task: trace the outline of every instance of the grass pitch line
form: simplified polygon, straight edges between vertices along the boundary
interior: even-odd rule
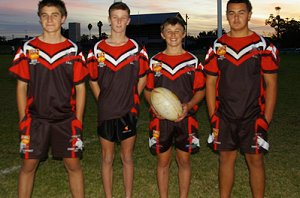
[[[8,168],[5,169],[0,171],[0,176],[4,175],[9,174],[16,171],[20,169],[21,166],[19,165],[17,166],[15,166]]]

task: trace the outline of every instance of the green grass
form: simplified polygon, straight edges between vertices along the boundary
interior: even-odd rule
[[[282,55],[279,76],[279,91],[277,107],[269,133],[269,138],[271,146],[271,152],[265,157],[267,180],[266,197],[273,198],[287,197],[292,198],[300,197],[300,164],[299,155],[300,133],[299,102],[300,94],[299,71],[300,60],[298,55]],[[17,197],[17,189],[18,167],[21,163],[18,152],[19,145],[17,119],[17,111],[15,99],[15,90],[16,80],[8,74],[7,70],[13,57],[2,55],[0,59],[0,83],[1,87],[0,102],[0,148],[1,152],[0,169],[0,197]],[[190,193],[190,197],[202,198],[218,197],[217,172],[218,163],[217,156],[205,145],[209,129],[205,103],[201,104],[198,114],[200,124],[201,152],[192,156],[192,177]],[[84,127],[84,137],[86,142],[84,156],[82,163],[84,169],[86,198],[104,197],[100,173],[100,153],[101,149],[96,134],[96,118],[95,105],[90,91],[88,91]],[[158,197],[155,174],[156,164],[156,158],[149,153],[148,146],[148,120],[146,104],[143,102],[141,107],[142,111],[139,123],[139,130],[134,154],[135,164],[134,197]],[[49,160],[41,163],[37,172],[34,189],[32,197],[70,197],[66,172],[61,161]],[[243,156],[239,155],[236,165],[236,177],[232,197],[251,197],[251,193],[248,180],[248,174]],[[122,181],[122,168],[119,156],[119,146],[116,146],[117,150],[114,165],[114,198],[124,197],[124,193]],[[170,197],[178,197],[177,170],[176,164],[173,157],[169,187]],[[6,173],[2,172],[13,167],[17,169]]]

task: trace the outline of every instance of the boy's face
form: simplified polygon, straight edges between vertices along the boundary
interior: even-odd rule
[[[179,24],[178,23],[174,25],[169,24],[165,25],[163,32],[161,32],[161,34],[162,38],[166,41],[167,45],[168,46],[172,47],[176,47],[180,45],[181,47],[182,43],[183,38],[184,40],[185,35],[185,31],[183,27]]]
[[[66,17],[62,15],[57,7],[51,6],[46,6],[42,8],[40,14],[40,22],[44,32],[51,33],[60,32],[61,30],[61,26],[65,21]]]
[[[118,33],[125,32],[126,30],[127,25],[130,23],[130,18],[128,12],[126,10],[122,10],[118,9],[116,10],[112,10],[109,17],[109,21],[111,25],[111,27],[113,31]]]
[[[230,3],[228,6],[226,15],[230,26],[230,29],[234,31],[241,31],[247,29],[248,29],[248,22],[251,18],[251,14],[253,14],[247,10],[247,7],[245,3]]]

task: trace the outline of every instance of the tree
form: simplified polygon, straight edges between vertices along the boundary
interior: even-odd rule
[[[97,24],[99,32],[99,39],[101,39],[102,33],[101,35],[101,31],[103,24],[100,20]]]
[[[272,14],[271,13],[268,19],[266,19],[265,24],[270,26],[275,29],[276,34],[275,35],[277,43],[277,47],[283,48],[300,47],[300,37],[299,39],[300,31],[300,21],[296,21],[294,18],[290,19],[288,18],[284,19],[278,14],[281,9],[278,5],[275,9],[277,13],[276,17]]]
[[[88,26],[88,28],[90,36],[89,36],[91,40],[91,30],[93,26],[91,26],[93,25],[89,23]]]
[[[275,29],[277,37],[278,42],[280,38],[282,33],[285,29],[285,20],[280,17],[279,12],[282,9],[278,6],[276,7],[275,8],[275,9],[277,13],[276,17],[272,14],[271,13],[268,19],[266,19],[265,24],[268,25],[269,25]]]

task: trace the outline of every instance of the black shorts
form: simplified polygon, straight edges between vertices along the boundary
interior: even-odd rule
[[[262,115],[249,119],[241,121],[233,121],[223,116],[220,116],[218,112],[212,116],[211,121],[211,125],[213,129],[209,137],[208,142],[211,147],[216,151],[228,151],[240,149],[241,153],[246,153],[253,154],[258,153],[267,152],[269,148],[269,145],[267,141],[267,136],[268,124],[266,120]]]
[[[124,116],[123,117],[109,120],[102,121],[98,127],[98,136],[112,142],[120,142],[128,138],[136,135],[136,130],[137,118],[134,114],[129,113]]]
[[[74,117],[68,119],[56,121],[54,120],[49,120],[34,118],[30,117],[30,115],[26,115],[20,123],[20,154],[23,159],[35,159],[44,160],[48,158],[48,152],[51,145],[51,147],[53,158],[57,159],[68,158],[81,158],[82,156],[83,143],[82,138],[82,124],[79,120]]]
[[[189,153],[193,154],[199,151],[200,145],[198,135],[198,122],[194,116],[189,116],[185,118],[180,122],[176,123],[165,119],[161,120],[157,118],[153,118],[150,123],[149,140],[149,145],[150,151],[153,155],[165,152],[174,144],[176,148]]]

